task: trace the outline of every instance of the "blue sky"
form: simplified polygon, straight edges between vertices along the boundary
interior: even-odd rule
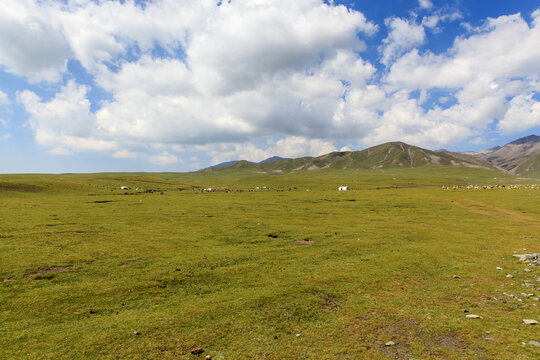
[[[444,148],[456,151],[481,150],[531,134],[540,134],[540,4],[534,1],[426,0],[334,1],[312,0],[236,0],[219,2],[207,0],[101,1],[3,0],[0,4],[0,152],[0,173],[132,171],[190,171],[232,159],[259,161],[277,154],[284,157],[313,156],[339,150],[358,150],[388,141],[401,141],[432,149]]]

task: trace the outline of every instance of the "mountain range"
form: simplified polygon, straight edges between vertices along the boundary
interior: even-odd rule
[[[431,164],[488,169],[523,176],[540,177],[540,136],[531,135],[511,142],[502,147],[498,146],[478,152],[451,152],[443,149],[434,151],[407,144],[402,142],[389,142],[359,151],[334,152],[316,157],[305,157],[290,159],[275,156],[257,163],[242,160],[223,163],[201,170],[206,172],[213,171],[226,171],[243,170],[268,173],[284,173],[302,171],[311,171],[323,169],[382,169],[396,167],[416,167]]]

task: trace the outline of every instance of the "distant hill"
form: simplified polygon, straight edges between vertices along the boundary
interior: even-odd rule
[[[540,170],[540,140],[540,136],[535,135],[531,135],[511,142],[493,151],[486,153],[487,149],[479,153],[479,155],[483,155],[489,162],[499,169],[506,172],[517,175],[530,175]]]
[[[234,161],[229,161],[221,163],[208,167],[208,169],[217,168],[227,167],[235,164],[239,161],[237,160],[232,160]]]
[[[484,150],[480,152],[479,153],[479,154],[486,155],[492,154],[494,152],[502,148],[500,147],[502,146],[496,146],[494,147],[493,147],[489,149]]]
[[[291,159],[277,159],[255,163],[242,160],[229,166],[208,168],[201,171],[248,170],[269,173],[282,173],[302,171],[312,171],[322,169],[381,169],[395,167],[415,167],[433,164],[491,169],[495,169],[491,164],[481,157],[443,151],[437,152],[413,146],[400,142],[389,142],[360,151],[334,152],[316,157],[306,157]]]
[[[245,160],[222,163],[200,171],[235,171],[239,170],[268,173],[287,173],[301,171],[312,171],[322,169],[380,169],[396,167],[415,167],[433,164],[452,166],[481,168],[501,171],[515,175],[535,177],[540,177],[540,136],[530,135],[511,142],[502,147],[497,146],[478,152],[467,152],[463,153],[451,152],[444,149],[433,151],[414,146],[401,142],[391,142],[379,145],[360,151],[334,152],[316,157],[305,157],[288,159],[275,156],[257,163],[251,162]]]
[[[286,160],[286,158],[283,158],[278,156],[274,156],[272,157],[271,157],[262,161],[258,162],[258,164],[269,163],[281,160]]]

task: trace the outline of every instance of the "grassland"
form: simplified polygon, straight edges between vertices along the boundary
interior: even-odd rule
[[[540,252],[540,189],[442,190],[441,185],[539,183],[484,170],[431,167],[379,171],[322,171],[289,175],[257,175],[250,172],[56,175],[0,175],[0,359],[197,359],[210,355],[215,359],[532,359],[540,357],[540,348],[527,344],[531,340],[540,341],[540,327],[522,324],[523,319],[540,319],[540,305],[528,298],[519,302],[501,294],[539,291],[524,288],[521,283],[540,274],[537,268],[525,274],[524,265],[511,256],[515,252]],[[463,308],[483,319],[466,319]],[[350,192],[335,191],[341,184],[351,186]],[[191,355],[193,348],[202,348],[203,355]],[[145,190],[118,190],[123,185]],[[200,192],[209,186],[219,191]],[[390,340],[397,345],[384,346]]]

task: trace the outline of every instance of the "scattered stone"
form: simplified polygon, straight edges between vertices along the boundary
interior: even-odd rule
[[[195,348],[191,350],[191,354],[196,355],[202,354],[205,351],[201,348]]]
[[[296,337],[300,337],[301,336],[298,332],[296,335]]]
[[[536,297],[533,297],[532,300],[538,302],[540,299],[540,298]]]
[[[534,260],[535,260],[538,258],[538,254],[534,253],[535,254],[515,254],[512,256],[519,258],[519,261]]]
[[[531,270],[527,268],[526,269],[525,267],[524,272],[531,272]]]
[[[529,344],[534,346],[536,347],[540,347],[540,342],[539,342],[532,340],[528,342],[530,343]]]
[[[473,319],[478,319],[482,318],[478,315],[472,314],[468,314],[470,315],[466,315],[466,318]]]
[[[507,301],[503,299],[502,302],[503,303],[507,303]]]
[[[386,346],[394,346],[397,344],[393,341],[388,341],[390,342],[386,342],[385,345]]]
[[[507,274],[506,277],[509,278],[513,278],[514,276],[510,274]]]
[[[453,275],[452,278],[457,279],[462,278],[458,275]]]
[[[537,325],[538,323],[538,321],[531,319],[523,319],[523,323],[527,325]]]
[[[501,267],[496,267],[497,270],[503,270],[503,268]]]
[[[133,334],[137,336],[142,334],[139,333],[141,332],[136,331],[134,331]]]
[[[462,312],[467,313],[470,311],[467,309],[462,309]]]
[[[212,356],[210,355],[208,355],[204,358],[207,360],[211,360],[212,358]]]

